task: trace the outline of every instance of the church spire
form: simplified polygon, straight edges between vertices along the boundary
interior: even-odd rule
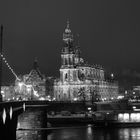
[[[65,31],[65,33],[71,33],[69,20],[67,20],[67,25]]]
[[[68,44],[68,43],[73,41],[73,34],[71,32],[69,20],[67,20],[67,25],[64,33],[63,34],[63,41]]]
[[[33,64],[33,68],[36,69],[40,66],[38,66],[38,61],[36,57]]]
[[[75,48],[75,52],[77,56],[78,55],[80,58],[81,50],[80,52],[80,47],[79,34],[77,34],[77,44]]]

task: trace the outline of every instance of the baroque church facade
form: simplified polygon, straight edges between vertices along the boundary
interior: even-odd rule
[[[90,65],[84,61],[84,60],[81,56],[81,52],[79,46],[74,45],[74,40],[73,35],[69,26],[69,22],[67,22],[67,26],[63,34],[63,45],[64,45],[61,52],[61,66],[59,70],[60,70],[60,78],[56,79],[54,82],[54,96],[57,101],[67,101],[88,100],[98,100],[107,101],[112,99],[116,99],[118,96],[118,84],[114,82],[109,82],[105,80],[105,78],[104,69],[100,66],[94,65]]]

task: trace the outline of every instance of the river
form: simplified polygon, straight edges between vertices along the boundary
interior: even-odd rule
[[[40,138],[40,134],[42,134],[38,131],[25,131],[17,132],[17,140],[140,140],[140,128],[111,128],[106,129],[100,128],[96,129],[91,125],[87,125],[85,126],[75,126],[55,127],[49,135],[44,138]],[[45,130],[44,132],[46,133]],[[21,134],[22,132],[22,136]]]

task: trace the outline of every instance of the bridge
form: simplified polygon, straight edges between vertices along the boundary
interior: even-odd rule
[[[9,136],[12,140],[16,140],[16,134],[20,135],[22,137],[26,137],[23,135],[29,135],[27,134],[31,132],[29,131],[36,132],[31,136],[33,136],[39,140],[47,139],[47,137],[48,131],[52,128],[48,128],[47,123],[48,125],[49,119],[47,116],[48,113],[52,111],[56,112],[60,112],[63,110],[68,110],[71,112],[77,112],[81,110],[85,111],[85,104],[82,103],[84,102],[72,102],[74,103],[69,102],[43,101],[16,101],[12,102],[8,101],[10,102],[1,102],[0,105],[0,137],[4,138],[4,140],[9,140]]]
[[[34,130],[38,129],[47,128],[47,118],[48,102],[46,101],[28,101],[22,102],[24,101],[20,101],[16,102],[4,102],[0,103],[0,138],[3,138],[4,140],[8,140],[9,138],[13,140],[16,140],[16,135],[17,129],[22,130],[20,129],[27,130]],[[45,139],[47,134],[46,132],[43,134],[39,134],[40,138],[38,139],[44,139],[41,137],[45,137]],[[36,135],[38,135],[37,133]]]

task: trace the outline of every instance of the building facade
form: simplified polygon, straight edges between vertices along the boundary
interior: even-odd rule
[[[67,22],[67,26],[63,34],[63,47],[61,53],[61,61],[60,74],[60,78],[55,80],[54,83],[54,95],[55,99],[59,101],[88,100],[101,100],[105,101],[107,100],[116,99],[118,95],[118,84],[113,82],[107,82],[105,79],[104,74],[104,70],[101,66],[95,65],[90,65],[84,61],[84,60],[81,56],[81,52],[79,46],[76,46],[74,43],[73,35],[69,26],[69,22]]]
[[[2,101],[6,101],[15,100],[16,99],[15,94],[14,85],[6,85],[1,87]]]
[[[39,67],[37,63],[37,60],[35,60],[33,65],[33,69],[29,72],[31,73],[21,76],[20,75],[20,80],[17,79],[15,82],[15,93],[17,98],[22,99],[29,100],[33,100],[44,99],[42,98],[46,99],[46,80],[45,75],[42,75],[39,69]]]

